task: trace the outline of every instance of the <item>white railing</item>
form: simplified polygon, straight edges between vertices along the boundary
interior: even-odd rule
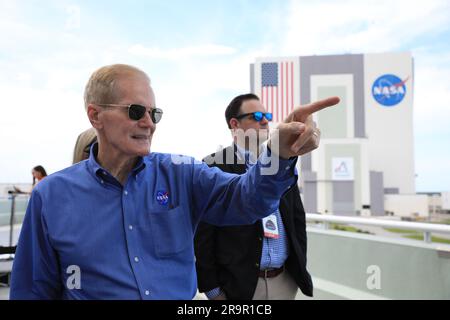
[[[21,204],[22,206],[28,202],[29,198],[28,194],[19,193],[14,191],[9,191],[8,197],[0,197],[0,207],[3,211],[3,213],[0,209],[0,226],[6,226],[5,219],[7,217],[9,228],[9,246],[12,247],[13,243],[14,226],[16,223],[16,217],[18,213],[23,214],[25,211],[19,208],[20,209],[19,213],[18,210],[17,205]]]
[[[434,232],[446,234],[450,234],[450,225],[426,223],[415,222],[395,221],[379,219],[368,218],[352,217],[344,216],[326,215],[310,213],[306,213],[306,220],[310,222],[315,221],[323,222],[325,229],[329,229],[329,224],[332,223],[348,224],[365,225],[383,227],[394,228],[406,230],[411,230],[423,232],[424,236],[424,241],[428,243],[432,243],[431,233]]]

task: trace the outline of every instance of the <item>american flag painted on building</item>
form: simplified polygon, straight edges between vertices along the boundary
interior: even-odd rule
[[[295,75],[295,65],[293,61],[286,61],[282,62],[261,63],[261,89],[260,96],[262,104],[266,107],[267,111],[273,113],[273,122],[281,122],[292,110],[295,104],[294,97],[295,90],[299,90],[299,86],[296,82]]]

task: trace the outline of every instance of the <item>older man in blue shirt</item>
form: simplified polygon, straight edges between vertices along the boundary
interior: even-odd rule
[[[178,157],[167,154],[150,153],[151,139],[163,111],[155,107],[155,98],[148,76],[142,71],[129,65],[112,65],[98,69],[90,78],[85,90],[85,105],[88,117],[98,136],[98,142],[92,146],[89,159],[49,176],[33,190],[22,228],[12,272],[11,299],[190,299],[196,294],[196,277],[193,246],[193,235],[200,220],[219,225],[248,224],[270,214],[277,208],[280,197],[297,180],[294,173],[295,157],[318,147],[318,141],[310,114],[323,108],[337,103],[338,98],[327,99],[295,110],[280,128],[255,166],[242,176],[228,174],[187,157]],[[265,175],[263,171],[275,159],[279,162],[279,168],[274,175]]]

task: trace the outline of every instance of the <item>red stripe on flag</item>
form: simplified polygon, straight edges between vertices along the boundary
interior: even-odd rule
[[[261,102],[264,106],[264,94],[263,93],[264,89],[262,87],[261,89],[260,96]]]
[[[267,101],[265,96],[266,94],[266,90],[264,86],[262,89],[262,95],[261,93],[262,99],[262,104],[265,105],[266,105],[266,101]]]
[[[297,105],[300,105],[301,104],[301,100],[300,83],[301,79],[300,81],[300,76],[298,76],[298,77],[299,81],[299,82],[295,84],[297,92],[298,92],[298,103]],[[300,73],[300,65],[297,65],[296,70],[297,70],[297,74],[299,75]],[[294,109],[296,106],[296,105],[294,105]]]
[[[270,89],[271,97],[271,108],[273,109],[274,106],[273,101],[273,86],[270,87],[271,91]]]
[[[260,99],[261,99],[261,103],[264,105],[265,104],[264,95],[264,89],[262,86],[261,90]]]
[[[290,97],[290,92],[291,86],[290,88],[291,77],[289,65],[289,62],[286,62],[286,77],[287,81],[286,86],[287,87],[286,92],[286,105],[285,107],[286,113],[289,109],[289,105],[291,104]]]
[[[279,105],[278,101],[279,97],[279,84],[276,88],[276,100],[275,105],[277,110],[279,109]]]
[[[281,70],[280,77],[281,95],[281,109],[284,110],[284,81],[283,77],[284,73],[284,64],[285,63],[281,62]],[[283,117],[282,117],[284,120],[284,113],[283,111]]]
[[[289,76],[289,64],[287,61],[285,65],[286,71],[286,99],[285,112],[287,113],[289,109]]]
[[[294,67],[293,69],[294,64],[295,63],[291,62],[291,105],[289,111],[289,112],[293,109],[294,105],[294,89],[293,85],[294,81]]]

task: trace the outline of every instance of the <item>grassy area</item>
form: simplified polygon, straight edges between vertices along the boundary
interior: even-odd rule
[[[357,228],[351,226],[343,225],[332,223],[330,225],[330,229],[334,229],[335,230],[351,232],[360,233],[370,234],[370,232],[364,231]]]
[[[428,223],[439,224],[443,224],[450,225],[450,219],[442,219],[444,220],[435,221],[431,221]]]
[[[441,238],[433,236],[432,237],[432,242],[441,243],[450,244],[450,239]],[[423,235],[421,234],[411,234],[407,235],[404,235],[404,237],[411,239],[419,240],[423,240]]]
[[[411,234],[416,234],[414,233],[421,234],[417,232],[412,230],[399,229],[395,228],[383,228],[384,230],[394,233]]]
[[[423,240],[424,238],[423,234],[424,233],[411,230],[398,229],[394,228],[384,228],[385,230],[390,232],[402,234],[403,237],[406,238],[418,240]],[[432,236],[432,242],[450,244],[450,239],[442,238],[434,236]]]

